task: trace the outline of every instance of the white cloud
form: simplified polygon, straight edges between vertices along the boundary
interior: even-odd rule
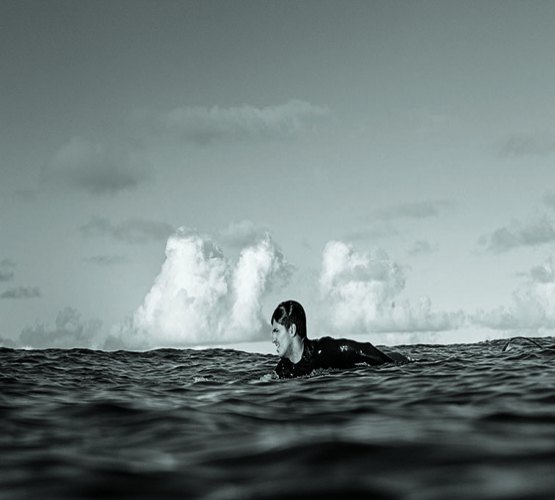
[[[158,241],[166,239],[174,230],[172,226],[164,222],[147,220],[138,218],[130,218],[118,224],[114,224],[107,219],[99,217],[93,217],[88,223],[80,227],[79,230],[82,234],[88,237],[108,237],[121,242],[130,243],[145,243],[151,241]]]
[[[531,268],[527,274],[525,280],[513,294],[513,303],[508,307],[502,307],[489,311],[480,310],[472,317],[475,323],[498,330],[523,330],[539,332],[543,329],[555,329],[555,258],[549,257],[542,265]]]
[[[72,348],[76,347],[91,348],[102,348],[104,340],[101,334],[101,322],[97,320],[83,321],[80,314],[73,308],[67,307],[58,313],[54,325],[51,326],[40,323],[34,326],[24,328],[21,333],[19,338],[19,342],[23,347],[42,348]]]
[[[184,107],[176,108],[161,115],[160,122],[164,130],[170,131],[176,134],[185,141],[200,144],[205,144],[221,141],[258,139],[285,138],[296,134],[314,120],[326,114],[328,110],[301,100],[291,100],[284,104],[259,108],[251,105],[225,108],[217,106],[209,107]]]
[[[489,234],[483,235],[479,240],[479,244],[487,251],[495,253],[500,253],[508,251],[518,247],[529,246],[537,246],[550,243],[555,242],[555,227],[552,220],[548,216],[543,216],[524,223],[518,221],[514,221],[508,226],[501,227]]]
[[[142,348],[250,340],[267,335],[267,322],[262,313],[262,300],[273,288],[282,286],[289,278],[291,269],[281,252],[268,235],[243,249],[235,263],[228,260],[212,240],[186,228],[181,228],[167,242],[166,259],[158,276],[140,308],[136,311],[130,328],[124,328],[118,333],[124,344]]]
[[[111,195],[124,190],[134,188],[145,179],[145,173],[139,156],[128,151],[120,146],[109,146],[101,142],[96,142],[77,136],[71,139],[58,150],[44,172],[44,180],[52,184],[64,187],[71,187],[94,194],[107,194]]]
[[[422,298],[416,305],[398,298],[405,285],[405,276],[402,268],[390,259],[384,251],[378,250],[367,253],[358,253],[352,246],[340,241],[331,241],[325,246],[322,256],[322,267],[320,279],[320,288],[322,301],[321,309],[332,331],[339,332],[437,331],[458,328],[464,319],[463,313],[436,313],[432,311],[430,298]]]

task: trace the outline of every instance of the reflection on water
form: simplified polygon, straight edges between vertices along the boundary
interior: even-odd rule
[[[360,367],[343,372],[324,371],[306,378],[279,381],[268,378],[278,358],[229,350],[159,350],[142,353],[77,350],[31,351],[0,349],[0,497],[13,499],[58,498],[164,498],[245,499],[299,498],[317,494],[319,498],[501,499],[514,498],[555,498],[555,338],[536,339],[542,346],[519,342],[503,353],[504,341],[452,346],[409,346],[398,348],[418,361],[404,366]]]

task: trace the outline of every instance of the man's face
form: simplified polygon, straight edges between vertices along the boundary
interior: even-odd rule
[[[282,358],[287,356],[290,352],[292,344],[292,336],[286,327],[275,321],[272,321],[272,341],[276,346],[277,350],[277,354]]]

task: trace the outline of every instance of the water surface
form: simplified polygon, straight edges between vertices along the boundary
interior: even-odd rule
[[[345,371],[324,371],[296,380],[272,380],[269,376],[278,357],[224,349],[192,350],[165,349],[146,352],[71,350],[0,350],[0,497],[9,499],[140,498],[188,498],[233,500],[319,497],[323,499],[339,498],[480,499],[555,499],[555,338],[536,339],[541,347],[522,341],[514,342],[509,350],[502,352],[505,341],[443,346],[422,345],[398,347],[418,361],[404,366],[360,367]]]

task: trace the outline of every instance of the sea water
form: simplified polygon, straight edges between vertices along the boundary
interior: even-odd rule
[[[472,499],[555,499],[555,338],[542,338],[539,346],[520,340],[503,352],[505,341],[443,346],[423,345],[399,346],[398,350],[417,359],[413,364],[375,367],[363,366],[344,371],[322,371],[300,379],[274,380],[270,376],[278,357],[224,349],[190,350],[163,349],[146,352],[71,350],[0,350],[0,497],[5,499],[172,498],[227,500],[300,498],[339,499],[343,498]]]

